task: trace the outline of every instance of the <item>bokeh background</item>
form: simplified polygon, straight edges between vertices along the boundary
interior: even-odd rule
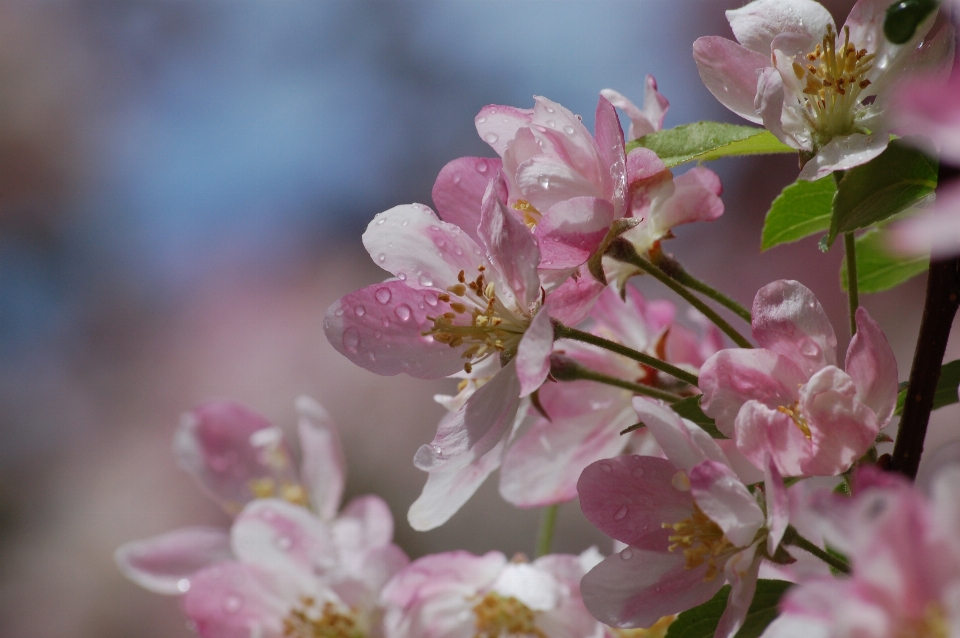
[[[427,534],[410,531],[404,515],[426,478],[410,463],[417,447],[431,439],[442,410],[430,398],[454,384],[379,377],[350,365],[324,341],[322,313],[339,296],[385,277],[364,254],[359,235],[373,215],[399,203],[430,202],[432,181],[443,164],[461,155],[493,155],[473,130],[473,115],[488,102],[530,107],[534,93],[545,95],[581,114],[590,129],[599,89],[613,87],[640,102],[645,73],[653,73],[671,104],[667,126],[703,119],[736,120],[701,86],[690,51],[696,36],[730,33],[722,12],[741,3],[734,0],[403,2],[342,1],[288,2],[237,0],[131,2],[118,0],[0,1],[0,635],[14,637],[189,637],[176,600],[148,594],[121,578],[110,557],[118,544],[188,524],[229,523],[174,464],[169,445],[180,414],[208,396],[243,400],[291,432],[294,397],[306,393],[320,400],[340,422],[349,465],[348,496],[374,492],[388,500],[397,519],[397,541],[413,556],[450,549],[532,551],[539,513],[513,510],[497,497],[495,478],[448,525]],[[797,278],[814,289],[832,317],[845,349],[845,300],[837,286],[840,250],[823,255],[813,239],[759,254],[760,227],[770,201],[796,174],[796,158],[781,156],[714,163],[725,184],[726,214],[713,224],[682,228],[669,247],[692,271],[748,304],[759,287],[776,278]],[[923,277],[864,302],[891,337],[905,379],[922,304]],[[562,507],[556,549],[578,552],[593,544],[608,552],[608,541],[589,527],[573,502]],[[958,410],[943,410],[935,416],[935,440],[953,439]],[[653,298],[670,294],[641,280],[639,286]],[[851,2],[827,3],[841,21]]]

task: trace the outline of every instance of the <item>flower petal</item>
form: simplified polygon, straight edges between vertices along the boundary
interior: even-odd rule
[[[683,419],[674,411],[661,402],[637,396],[632,401],[638,417],[646,426],[656,439],[666,456],[678,469],[689,470],[696,465],[708,459],[726,464],[727,459],[715,441],[701,428],[690,422]]]
[[[502,178],[490,182],[484,195],[481,212],[481,220],[478,232],[496,271],[488,276],[493,277],[498,274],[514,296],[521,309],[528,310],[540,296],[540,281],[536,270],[540,263],[540,251],[535,238],[526,226],[515,216],[507,211],[497,192],[504,189]]]
[[[603,197],[611,202],[615,210],[623,215],[626,192],[626,174],[624,140],[622,129],[615,108],[606,98],[601,95],[596,109],[595,142],[601,166],[604,170],[600,174]]]
[[[225,530],[207,527],[189,527],[125,544],[116,550],[114,558],[119,569],[129,579],[148,590],[158,594],[177,595],[184,593],[190,588],[190,579],[197,572],[208,565],[230,559],[232,555],[229,536]]]
[[[281,636],[283,631],[282,620],[299,592],[287,590],[274,575],[258,567],[232,562],[225,562],[206,568],[197,574],[190,589],[183,598],[184,613],[192,622],[197,633],[204,638],[248,638],[252,635],[271,636]]]
[[[432,197],[438,214],[441,219],[459,227],[478,244],[479,236],[476,229],[480,222],[480,206],[489,181],[496,176],[502,165],[501,160],[476,157],[461,157],[450,162],[443,167],[438,175],[432,190]]]
[[[697,39],[693,46],[693,52],[700,76],[708,90],[726,107],[747,120],[758,124],[762,123],[761,117],[757,114],[755,104],[758,74],[762,69],[771,66],[769,53],[761,54],[722,37],[708,36]]]
[[[569,326],[574,326],[586,319],[598,297],[607,288],[584,270],[584,266],[573,276],[569,277],[558,287],[549,292],[545,300],[543,309],[553,318],[562,323]]]
[[[522,398],[528,396],[541,387],[549,374],[550,366],[549,358],[553,349],[554,339],[554,331],[552,322],[547,312],[540,311],[534,318],[524,334],[519,344],[516,359],[516,371],[520,384],[519,396]]]
[[[722,215],[725,206],[719,196],[723,192],[719,178],[712,170],[700,167],[696,167],[673,180],[674,193],[660,205],[653,208],[647,222],[659,228],[664,232],[677,226],[698,221],[713,221]]]
[[[784,534],[789,523],[789,497],[786,488],[773,460],[769,456],[765,467],[765,477],[764,482],[767,506],[767,527],[769,531],[767,539],[767,554],[773,556]]]
[[[574,197],[555,204],[546,212],[536,227],[536,236],[540,243],[542,255],[541,268],[555,270],[576,268],[585,263],[598,248],[606,236],[614,219],[614,206],[607,200],[590,197]]]
[[[935,204],[930,208],[894,226],[891,241],[894,248],[901,252],[914,255],[921,255],[930,250],[933,257],[947,257],[960,254],[960,185],[946,184],[943,189],[937,191]]]
[[[769,54],[773,39],[784,32],[809,36],[810,45],[820,41],[826,32],[827,26],[834,24],[831,13],[815,0],[755,0],[742,8],[726,11],[726,16],[738,42],[745,47],[760,54]]]
[[[752,543],[757,532],[764,526],[765,516],[752,495],[729,466],[708,459],[693,467],[688,473],[693,498],[700,509],[723,530],[725,536],[737,547],[746,547]]]
[[[469,345],[453,348],[424,334],[435,325],[428,317],[436,317],[451,311],[449,304],[438,299],[443,290],[415,289],[398,280],[390,280],[381,284],[372,285],[345,296],[328,309],[324,318],[324,332],[331,345],[355,364],[381,375],[393,375],[403,372],[417,378],[430,379],[444,377],[463,369],[464,360],[460,355]]]
[[[554,156],[542,154],[523,162],[518,168],[516,175],[516,183],[524,199],[540,211],[545,211],[561,201],[575,197],[587,197],[602,198],[602,193],[599,187],[561,158]]]
[[[734,437],[734,427],[738,412],[747,401],[756,400],[772,408],[792,405],[798,398],[797,388],[808,379],[793,361],[770,350],[758,349],[729,349],[718,352],[707,360],[700,369],[699,386],[703,394],[701,406],[705,413],[715,419],[718,429],[728,437]]]
[[[849,135],[840,135],[834,137],[818,151],[816,155],[806,163],[797,178],[813,182],[835,171],[847,170],[866,163],[881,154],[887,147],[889,140],[889,132],[885,130],[880,130],[868,135],[858,133]]]
[[[664,118],[669,108],[669,103],[665,97],[658,92],[656,81],[651,74],[645,77],[645,91],[644,102],[642,110],[637,107],[628,99],[618,92],[611,89],[603,89],[600,93],[616,107],[624,111],[632,122],[627,137],[631,141],[652,133],[661,130]]]
[[[878,426],[882,429],[889,423],[895,407],[899,390],[896,360],[888,341],[879,326],[870,316],[865,308],[859,307],[856,312],[857,333],[852,339],[846,355],[845,369],[857,386],[857,399],[871,409],[875,413]]]
[[[510,143],[521,128],[528,126],[532,119],[533,109],[521,109],[513,107],[500,105],[489,105],[482,108],[475,119],[477,131],[481,138],[492,147],[497,154],[502,156]]]
[[[789,358],[808,376],[827,365],[836,365],[836,336],[831,324],[819,302],[811,291],[795,280],[778,280],[763,287],[757,294],[754,301],[752,315],[753,336],[761,347]]]
[[[298,429],[302,459],[300,470],[301,479],[307,488],[312,506],[322,520],[331,520],[336,516],[343,492],[346,468],[337,425],[324,408],[310,397],[302,396],[296,400],[296,407],[299,414]]]
[[[755,466],[764,467],[767,457],[771,457],[779,473],[789,476],[802,476],[808,460],[813,453],[811,442],[790,415],[756,401],[749,401],[743,405],[736,420],[736,446]]]
[[[726,608],[719,621],[714,636],[716,638],[733,638],[742,627],[755,593],[759,569],[762,561],[756,555],[756,547],[751,547],[731,557],[727,562],[724,571],[731,585],[731,589]]]
[[[559,104],[541,96],[535,96],[536,103],[531,123],[534,130],[538,132],[537,137],[546,143],[541,145],[545,152],[560,158],[567,163],[577,172],[599,188],[603,184],[604,174],[609,167],[602,164],[594,139],[583,124],[581,118]]]

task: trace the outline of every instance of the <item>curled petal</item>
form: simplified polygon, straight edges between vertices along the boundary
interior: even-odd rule
[[[501,167],[501,160],[476,157],[461,157],[450,162],[442,168],[433,186],[432,197],[440,219],[459,227],[476,242],[480,241],[477,229],[480,222],[480,206],[489,181],[496,176]]]
[[[761,560],[756,554],[756,547],[753,546],[735,555],[728,560],[724,569],[727,579],[731,584],[731,589],[726,608],[718,623],[714,638],[733,638],[742,626],[754,596]]]
[[[121,572],[129,579],[152,592],[167,595],[179,595],[189,590],[192,576],[201,569],[215,563],[228,560],[232,557],[229,536],[224,530],[205,527],[192,527],[177,530],[146,539],[125,544],[116,550],[114,559]]]
[[[553,349],[554,338],[553,325],[547,312],[542,311],[537,313],[525,332],[519,344],[516,359],[516,371],[520,384],[519,397],[527,397],[542,386],[549,373],[550,367],[549,357]]]
[[[567,277],[562,284],[554,289],[547,295],[542,311],[546,311],[551,317],[568,326],[574,326],[586,319],[598,297],[607,288],[584,270],[583,266],[575,276]]]
[[[311,504],[322,520],[331,520],[336,516],[342,496],[345,476],[345,462],[337,425],[321,405],[309,397],[301,396],[296,400],[296,407],[299,414],[298,430],[301,447],[302,461],[300,471],[301,479],[308,490]]]
[[[482,108],[475,119],[477,131],[481,138],[492,147],[497,154],[502,156],[519,130],[529,125],[532,119],[533,109],[521,109],[513,107],[500,105],[489,105]]]
[[[595,141],[601,167],[605,169],[600,174],[600,181],[604,198],[611,202],[616,210],[622,214],[626,192],[626,175],[624,141],[623,132],[615,108],[605,97],[601,96],[598,101],[596,112]]]
[[[812,444],[796,421],[788,414],[757,401],[749,401],[743,405],[736,420],[736,446],[756,467],[763,467],[768,456],[772,458],[779,472],[788,476],[802,476],[805,472],[806,464],[812,454]]]
[[[536,102],[532,119],[533,128],[539,133],[538,137],[546,142],[545,151],[564,160],[578,173],[599,187],[604,181],[603,172],[608,171],[609,165],[602,165],[594,139],[583,124],[580,118],[561,105],[541,96],[535,96]]]
[[[624,111],[632,122],[627,137],[631,141],[661,130],[665,115],[669,108],[669,103],[665,97],[658,92],[656,80],[650,74],[645,77],[645,94],[643,108],[639,108],[623,95],[611,89],[603,89],[600,93],[616,107]]]
[[[653,435],[667,457],[678,469],[689,470],[696,465],[709,459],[726,465],[727,459],[713,438],[701,428],[690,422],[683,419],[674,411],[661,402],[641,397],[634,397],[633,404],[637,415]]]
[[[491,261],[496,268],[494,272],[489,273],[490,277],[500,276],[515,297],[519,306],[523,309],[529,309],[540,296],[540,281],[536,270],[540,262],[540,252],[535,238],[525,225],[515,216],[507,211],[497,192],[503,187],[502,178],[490,182],[483,199],[481,214],[481,221],[478,231]]]
[[[574,197],[555,204],[544,215],[536,229],[536,236],[540,243],[543,261],[541,267],[547,269],[556,270],[576,268],[585,263],[600,245],[606,236],[614,219],[614,206],[607,200],[590,197]]]
[[[692,495],[697,504],[704,513],[723,530],[725,536],[737,547],[746,547],[752,543],[757,532],[765,523],[764,514],[751,494],[733,471],[727,465],[708,460],[693,467],[689,472],[689,477]]]
[[[847,135],[840,135],[833,138],[818,151],[816,155],[805,164],[799,175],[799,179],[813,181],[821,178],[835,171],[847,170],[868,162],[882,153],[887,147],[889,140],[889,131],[881,130],[867,135],[858,133]]]
[[[753,335],[760,346],[789,358],[808,376],[827,365],[836,365],[836,336],[831,324],[818,300],[810,290],[798,282],[791,280],[778,280],[763,287],[756,295],[753,306]]]
[[[705,85],[720,102],[735,113],[754,123],[761,124],[762,120],[756,111],[755,102],[758,72],[770,65],[769,51],[761,54],[724,38],[713,35],[697,39],[693,46],[693,52],[700,76]]]
[[[877,424],[881,429],[889,423],[895,407],[899,390],[896,359],[888,341],[879,326],[870,316],[865,308],[859,307],[856,312],[857,334],[853,337],[847,352],[845,370],[853,380],[857,388],[856,398],[872,410],[876,416]]]
[[[696,167],[673,180],[674,190],[672,197],[665,200],[662,205],[651,210],[647,223],[654,224],[665,232],[677,226],[698,221],[713,221],[723,214],[724,206],[719,196],[722,190],[718,176],[711,170],[700,167]]]
[[[543,154],[534,157],[522,163],[516,172],[516,183],[524,199],[540,211],[546,211],[559,202],[576,197],[587,197],[602,198],[602,193],[599,187],[560,157]]]

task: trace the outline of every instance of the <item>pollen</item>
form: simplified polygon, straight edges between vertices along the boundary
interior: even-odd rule
[[[667,631],[672,623],[676,619],[675,615],[661,617],[656,623],[648,628],[620,629],[612,629],[612,635],[616,638],[665,638]]]
[[[536,227],[542,217],[542,215],[535,207],[525,200],[519,199],[511,206],[515,209],[519,211],[523,214],[523,223],[532,230]]]
[[[283,622],[283,636],[290,638],[365,638],[365,633],[359,625],[354,614],[348,610],[343,610],[331,602],[326,602],[321,605],[309,597],[302,597],[299,605],[293,608]]]
[[[476,626],[477,632],[473,638],[546,638],[546,636],[535,624],[536,619],[535,612],[515,597],[505,597],[491,591],[485,595],[473,608],[476,619]]]
[[[799,402],[795,402],[789,406],[778,406],[777,411],[782,413],[788,415],[803,434],[807,440],[812,440],[812,434],[806,419],[801,412],[799,406]]]
[[[670,524],[664,523],[663,528],[673,529],[675,533],[667,537],[671,544],[668,548],[670,552],[682,550],[686,559],[685,569],[693,569],[705,564],[708,566],[704,579],[709,582],[716,578],[726,558],[735,548],[726,537],[720,527],[702,512],[694,502],[692,516],[677,523]]]

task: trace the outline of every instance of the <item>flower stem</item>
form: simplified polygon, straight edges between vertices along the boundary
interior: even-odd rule
[[[846,262],[849,314],[851,336],[855,335],[857,330],[855,314],[859,304],[858,281],[856,258],[855,238],[853,232],[845,232],[844,237],[845,256]]]
[[[799,548],[811,554],[820,559],[839,572],[845,574],[850,574],[850,567],[846,562],[822,549],[798,533],[794,527],[788,526],[781,542],[784,545],[791,545]]]
[[[540,525],[538,532],[535,557],[537,558],[550,554],[559,506],[559,503],[543,507]]]
[[[753,348],[752,344],[711,308],[684,287],[646,259],[637,254],[632,244],[620,238],[612,243],[608,254],[619,261],[630,264],[651,275],[672,290],[702,313],[733,341],[739,346],[745,348]]]
[[[749,323],[753,320],[750,311],[734,300],[689,274],[680,263],[671,257],[663,256],[656,265],[664,272],[673,279],[686,287],[696,291],[712,299]]]
[[[598,336],[554,322],[554,334],[556,339],[567,338],[591,344],[627,357],[639,362],[645,365],[670,375],[686,383],[696,386],[699,379],[694,375],[654,357]]]
[[[587,380],[625,389],[637,394],[663,400],[672,404],[683,399],[682,396],[647,385],[639,384],[608,375],[589,369],[570,357],[555,353],[550,358],[551,365],[550,373],[556,380],[565,382],[580,380]]]

